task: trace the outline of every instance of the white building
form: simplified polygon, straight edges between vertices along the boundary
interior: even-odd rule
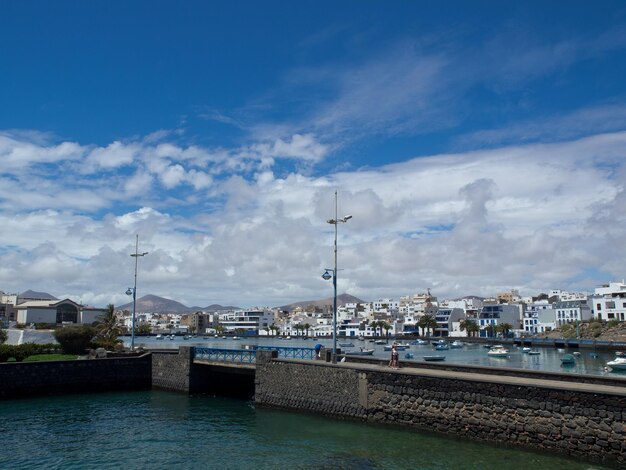
[[[595,317],[604,320],[611,320],[626,321],[626,285],[623,280],[622,282],[611,282],[595,289],[595,293],[592,298],[592,312]]]
[[[267,328],[274,324],[274,315],[272,311],[268,310],[241,310],[243,311],[229,312],[220,316],[220,323],[224,328],[224,332],[234,332],[237,330],[242,330],[249,334],[258,334],[259,331]]]
[[[556,324],[556,314],[553,308],[553,304],[551,304],[546,300],[543,300],[527,304],[522,319],[522,327],[523,333],[531,335],[542,333],[555,328]]]
[[[567,323],[575,323],[583,321],[587,321],[592,318],[591,311],[586,299],[584,300],[573,300],[554,303],[554,310],[556,313],[556,323],[558,327]]]
[[[69,299],[59,300],[34,300],[21,303],[16,306],[17,314],[17,323],[25,325],[38,323],[52,325],[75,324],[84,324],[89,325],[97,321],[99,317],[105,314],[106,310],[83,306]]]

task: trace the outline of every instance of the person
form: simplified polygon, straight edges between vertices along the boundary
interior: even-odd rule
[[[316,360],[317,359],[321,359],[321,354],[322,344],[318,343],[314,346]]]
[[[390,367],[394,369],[398,369],[399,367],[399,353],[397,349],[395,342],[392,346],[391,355],[391,359],[389,365]]]

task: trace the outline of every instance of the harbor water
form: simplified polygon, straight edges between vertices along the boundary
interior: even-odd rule
[[[510,345],[505,346],[510,352],[506,358],[487,356],[488,350],[478,343],[465,343],[462,348],[437,351],[431,343],[424,345],[412,345],[407,349],[400,352],[400,362],[424,362],[423,357],[429,355],[445,355],[445,362],[457,364],[502,367],[521,368],[531,370],[579,374],[606,375],[626,378],[626,371],[614,371],[606,368],[606,363],[615,358],[615,352],[606,350],[576,349],[557,349],[553,347],[541,347],[535,348],[540,354],[530,355],[523,352],[521,347]],[[240,349],[247,345],[269,345],[281,347],[312,347],[319,342],[327,348],[332,348],[332,339],[294,338],[287,340],[274,337],[242,337],[236,340],[229,337],[221,338],[196,336],[186,340],[181,336],[175,336],[173,340],[158,340],[153,336],[148,337],[135,337],[135,345],[150,348],[177,348],[181,346],[192,346],[231,349]],[[338,341],[338,347],[344,351],[357,350],[362,348],[375,350],[372,357],[390,359],[390,352],[385,350],[385,345],[368,341],[350,340],[342,340]],[[574,353],[575,360],[574,364],[562,364],[561,359],[565,353]],[[130,337],[123,337],[124,345],[130,346]],[[340,347],[347,342],[352,343],[352,347]],[[413,354],[413,358],[406,359],[407,353]],[[389,344],[394,343],[390,339]]]
[[[600,465],[586,464],[563,457],[477,443],[442,436],[427,432],[264,409],[257,409],[252,402],[207,396],[193,396],[157,391],[132,392],[61,396],[0,402],[0,432],[3,452],[0,456],[0,467],[13,470],[148,469],[298,469],[360,469],[496,470],[535,469],[565,470],[606,469]]]

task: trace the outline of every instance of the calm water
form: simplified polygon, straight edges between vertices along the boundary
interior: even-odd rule
[[[502,470],[527,469],[574,470],[606,468],[557,457],[467,442],[407,430],[256,408],[249,402],[204,396],[190,396],[157,391],[69,396],[0,402],[0,435],[2,439],[1,469],[213,469],[357,469]]]
[[[462,349],[451,349],[444,351],[435,351],[434,346],[430,345],[412,345],[407,351],[400,351],[400,361],[423,361],[423,355],[442,355],[446,356],[445,362],[461,364],[503,367],[508,367],[579,374],[606,375],[626,378],[626,371],[605,371],[606,362],[615,358],[614,352],[606,351],[596,351],[584,349],[567,350],[551,348],[535,348],[542,353],[537,356],[531,356],[522,352],[521,348],[517,348],[512,345],[507,347],[511,353],[508,358],[495,358],[487,356],[487,349],[480,344],[466,344]],[[140,337],[135,340],[135,345],[143,345],[149,348],[177,348],[181,346],[197,346],[240,349],[246,344],[272,345],[286,347],[312,347],[318,342],[332,349],[332,340],[328,339],[317,340],[313,339],[306,340],[295,338],[291,340],[279,340],[275,338],[242,338],[238,340],[215,338],[204,339],[200,337],[184,340],[181,336],[173,340],[157,340],[153,337]],[[354,348],[341,348],[347,350],[363,347],[367,349],[375,348],[374,357],[388,359],[391,353],[384,350],[384,345],[377,345],[368,341],[353,340]],[[564,353],[580,352],[574,365],[561,365],[561,359]],[[415,357],[409,360],[405,357],[410,351]],[[124,337],[124,342],[127,347],[130,343],[130,338]]]

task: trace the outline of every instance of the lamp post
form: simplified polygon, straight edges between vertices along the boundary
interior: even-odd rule
[[[333,309],[332,336],[333,340],[332,357],[332,362],[336,364],[337,340],[337,227],[339,223],[345,223],[353,217],[351,215],[347,215],[340,219],[337,216],[337,190],[334,194],[335,198],[335,218],[327,220],[327,223],[334,225],[334,269],[326,268],[325,272],[322,276],[324,280],[329,280],[332,274],[334,292],[333,303]]]
[[[137,280],[138,258],[144,256],[148,254],[148,252],[138,253],[138,233],[136,236],[136,247],[135,252],[130,254],[130,256],[135,258],[134,279],[134,287],[127,289],[126,294],[133,296],[133,307],[131,329],[131,351],[134,350],[135,325],[136,309],[136,296]]]

